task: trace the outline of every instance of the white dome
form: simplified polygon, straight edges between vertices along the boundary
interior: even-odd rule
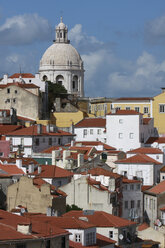
[[[48,65],[52,66],[67,66],[69,65],[81,67],[82,63],[81,57],[80,56],[76,49],[70,44],[62,43],[55,43],[49,47],[45,52],[42,57],[40,65],[41,67],[45,65],[48,66]]]

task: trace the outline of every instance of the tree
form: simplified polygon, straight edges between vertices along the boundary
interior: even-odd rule
[[[67,204],[66,207],[66,212],[68,212],[74,210],[82,210],[82,208],[80,208],[77,206],[73,204],[71,206]]]
[[[54,104],[55,98],[63,96],[61,95],[63,94],[67,94],[67,91],[64,86],[58,83],[52,83],[51,81],[47,81],[48,87],[48,108],[50,112],[53,108],[54,111]]]

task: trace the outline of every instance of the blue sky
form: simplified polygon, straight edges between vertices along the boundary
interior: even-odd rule
[[[104,96],[109,97],[132,96],[153,96],[160,93],[160,87],[165,87],[165,0],[85,0],[81,1],[77,0],[63,0],[59,1],[53,0],[31,0],[27,1],[23,0],[1,0],[0,7],[0,78],[5,73],[12,74],[19,71],[35,73],[38,72],[39,62],[46,48],[51,45],[54,38],[54,27],[59,23],[61,14],[63,16],[63,20],[69,29],[69,37],[71,44],[75,46],[79,52],[84,62],[85,72],[85,92],[86,96]]]

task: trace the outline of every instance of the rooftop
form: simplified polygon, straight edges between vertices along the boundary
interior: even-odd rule
[[[133,149],[133,150],[126,152],[129,154],[139,153],[142,154],[163,154],[163,153],[160,149],[151,147],[140,147],[136,149]]]
[[[86,118],[82,120],[75,125],[76,128],[87,127],[101,127],[105,128],[106,124],[106,119],[104,118]]]
[[[115,161],[115,163],[128,164],[152,164],[161,165],[161,163],[159,163],[159,162],[144,154],[139,154],[141,153],[137,154],[131,157],[124,159]]]

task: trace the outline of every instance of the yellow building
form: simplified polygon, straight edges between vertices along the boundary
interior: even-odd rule
[[[165,88],[162,88],[162,92],[158,95],[154,97],[153,106],[153,112],[154,122],[154,126],[157,128],[159,135],[165,135]]]
[[[152,104],[153,106],[153,98],[151,97],[124,97],[122,98],[114,99],[112,104],[112,108],[114,109],[129,110],[134,110],[143,114],[144,114],[143,117],[152,117],[153,115]]]
[[[112,98],[98,97],[100,98],[91,98],[90,101],[90,113],[96,116],[97,117],[105,116],[106,114],[110,112],[112,107],[111,108],[112,102]]]

